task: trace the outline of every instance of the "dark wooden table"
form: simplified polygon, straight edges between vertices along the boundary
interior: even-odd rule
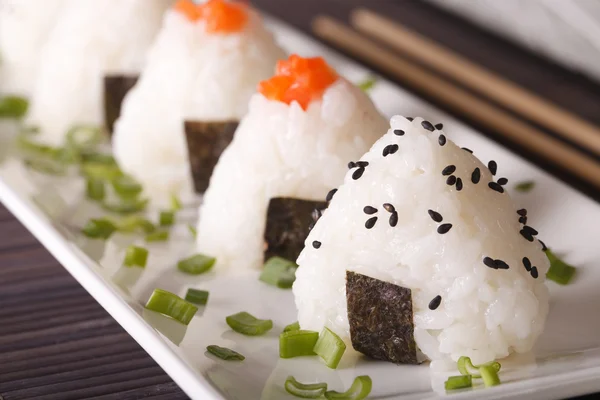
[[[38,399],[59,400],[82,399],[183,399],[188,398],[162,370],[53,258],[19,222],[4,208],[0,206],[0,400]],[[255,4],[305,30],[309,28],[310,19],[319,11],[345,18],[353,5],[365,5],[393,16],[403,23],[594,122],[600,124],[600,86],[586,78],[557,66],[522,49],[419,1],[335,0],[254,0]],[[531,157],[520,149],[500,140],[503,144],[528,157],[545,169],[597,199],[600,195],[596,191],[542,160]],[[472,124],[483,133],[498,140],[496,135],[482,127]]]

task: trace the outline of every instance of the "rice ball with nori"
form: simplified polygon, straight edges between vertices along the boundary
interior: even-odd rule
[[[378,139],[387,127],[387,123],[366,94],[336,72],[321,57],[307,58],[294,55],[278,63],[276,74],[259,85],[259,92],[252,97],[248,113],[242,120],[229,147],[224,151],[213,173],[200,210],[197,239],[199,251],[216,257],[219,264],[238,269],[256,268],[262,266],[265,250],[265,229],[268,209],[271,199],[280,197],[323,201],[331,188],[339,184],[348,168],[347,160],[360,156]]]
[[[391,119],[391,128],[361,159],[365,169],[359,174],[359,163],[349,171],[326,210],[306,239],[305,247],[297,261],[299,266],[293,288],[301,329],[320,331],[326,325],[348,343],[352,343],[351,328],[357,310],[347,308],[350,302],[366,307],[372,301],[364,296],[383,296],[394,291],[386,288],[385,293],[363,290],[360,285],[345,281],[348,271],[411,290],[414,341],[418,349],[432,360],[469,356],[477,364],[505,357],[514,352],[522,353],[530,350],[543,329],[548,310],[548,292],[544,283],[549,264],[534,229],[520,223],[516,207],[501,185],[494,182],[494,174],[475,155],[456,146],[428,121],[397,116]],[[399,315],[369,315],[371,319],[400,321]],[[371,300],[386,303],[393,299],[378,298]],[[370,340],[381,340],[374,330]],[[357,293],[347,293],[348,283]],[[318,249],[311,245],[315,241],[322,243]]]

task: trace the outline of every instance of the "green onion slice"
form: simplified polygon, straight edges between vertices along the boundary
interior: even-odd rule
[[[38,172],[45,174],[58,176],[62,176],[66,175],[67,171],[66,166],[51,159],[37,158],[39,159],[28,159],[24,160],[24,164],[28,167]]]
[[[175,215],[174,212],[170,211],[161,211],[159,215],[159,225],[164,226],[169,226],[173,225],[175,219]]]
[[[155,225],[147,219],[140,216],[132,215],[121,218],[117,223],[117,231],[125,233],[131,233],[141,231],[144,233],[149,234],[155,231],[156,229]]]
[[[194,238],[197,238],[197,232],[196,228],[192,225],[188,224],[188,229]]]
[[[148,254],[148,250],[142,247],[134,246],[132,245],[127,248],[125,258],[123,264],[129,267],[134,266],[145,267],[147,262]]]
[[[169,232],[167,231],[157,231],[147,234],[144,241],[148,242],[160,242],[167,241],[169,238]]]
[[[301,356],[308,356],[315,355],[314,348],[320,334],[317,332],[305,330],[296,330],[294,331],[284,332],[280,334],[279,341],[279,346],[280,358],[291,358]]]
[[[368,396],[372,389],[372,379],[368,376],[364,375],[356,377],[353,383],[348,391],[342,393],[334,391],[329,391],[325,392],[325,398],[329,400],[335,399],[340,400],[360,400],[364,399]]]
[[[185,298],[186,301],[196,304],[201,305],[206,305],[208,300],[209,294],[209,292],[204,290],[200,290],[191,288],[187,291]]]
[[[123,175],[118,177],[111,181],[111,183],[116,194],[121,198],[125,199],[129,199],[133,198],[137,196],[141,193],[143,189],[141,185],[131,177],[127,175]]]
[[[550,267],[546,275],[546,278],[555,282],[561,285],[567,285],[572,280],[576,273],[576,268],[566,263],[557,257],[550,249],[546,249],[545,252],[550,262]]]
[[[531,191],[534,187],[535,186],[535,182],[533,181],[524,181],[517,183],[514,187],[516,191],[523,192],[527,192]]]
[[[261,335],[269,331],[273,326],[272,320],[262,320],[257,318],[246,312],[240,312],[226,317],[226,322],[233,331],[250,336],[254,336]]]
[[[116,227],[113,222],[106,218],[99,219],[93,219],[89,220],[83,228],[82,233],[86,236],[90,238],[107,239],[116,231]]]
[[[181,201],[177,195],[173,194],[171,196],[171,209],[174,211],[178,211],[182,209],[182,205]]]
[[[291,288],[295,280],[295,272],[298,266],[293,262],[280,257],[272,257],[263,265],[263,270],[259,278],[262,281],[268,284],[282,288]]]
[[[182,299],[177,295],[161,289],[155,289],[145,307],[146,309],[157,312],[172,318],[180,322],[185,325],[188,325],[197,311],[199,309],[192,304]]]
[[[81,153],[82,162],[87,163],[104,165],[116,167],[117,165],[116,161],[111,154],[106,154],[92,151],[90,152],[85,152]]]
[[[365,92],[369,92],[375,85],[377,81],[377,77],[371,76],[365,79],[357,84],[358,88]]]
[[[21,134],[16,137],[16,143],[19,149],[33,153],[42,156],[56,157],[59,152],[60,152],[60,148],[50,146],[30,140],[28,134]]]
[[[26,113],[28,109],[29,104],[28,100],[22,97],[11,95],[0,98],[0,118],[10,118],[19,119],[23,117]]]
[[[300,326],[298,321],[295,322],[284,327],[283,333],[284,332],[296,331],[300,330]]]
[[[500,380],[498,374],[498,372],[493,365],[487,365],[479,368],[480,375],[483,378],[484,384],[487,387],[495,386],[500,384]]]
[[[89,199],[99,201],[103,200],[105,197],[105,186],[103,180],[93,179],[88,179],[86,183],[86,195]]]
[[[217,357],[224,360],[231,361],[243,361],[246,357],[237,352],[230,349],[214,345],[207,346],[207,351]]]
[[[459,376],[450,376],[445,382],[445,390],[448,391],[460,389],[468,388],[472,387],[472,375],[461,375]]]
[[[81,172],[85,177],[90,178],[112,181],[119,177],[123,176],[123,172],[115,165],[98,162],[85,162],[81,164]]]
[[[134,199],[126,200],[124,199],[120,202],[116,203],[112,203],[106,202],[102,203],[102,208],[108,211],[120,214],[131,214],[143,211],[146,207],[149,201],[148,199]]]
[[[500,371],[501,367],[500,363],[495,361],[487,363],[482,365],[474,366],[470,358],[466,356],[461,356],[457,362],[457,367],[459,371],[462,375],[470,375],[474,378],[479,378],[481,377],[478,372],[480,368],[485,367],[490,367],[497,371],[496,372]]]
[[[327,389],[327,383],[304,384],[299,382],[292,376],[288,376],[285,382],[284,386],[286,391],[295,397],[315,399],[320,397],[324,395]]]
[[[76,125],[67,131],[65,138],[67,145],[79,149],[93,149],[103,141],[103,135],[100,127],[88,125]]]
[[[216,258],[208,256],[201,254],[197,254],[185,259],[178,262],[177,267],[182,272],[193,275],[198,275],[206,272],[210,270],[216,262]]]
[[[336,334],[326,327],[324,327],[314,347],[314,352],[321,357],[329,368],[336,369],[346,349],[346,344]]]

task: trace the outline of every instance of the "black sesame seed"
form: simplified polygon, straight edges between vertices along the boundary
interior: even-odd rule
[[[472,154],[473,154],[473,151],[471,149],[464,147],[462,147],[462,150],[466,151]]]
[[[413,121],[415,119],[412,117],[407,117],[405,118],[409,121]]]
[[[385,146],[382,152],[383,157],[386,157],[389,153],[389,149],[387,145],[386,148]]]
[[[492,258],[488,257],[484,257],[483,262],[486,266],[493,269],[497,269],[496,263],[495,262]]]
[[[446,223],[441,225],[437,228],[437,232],[440,234],[444,234],[448,232],[452,228],[452,224]]]
[[[471,179],[472,183],[477,184],[480,180],[481,176],[480,169],[478,168],[474,168],[476,169],[472,172]]]
[[[535,267],[532,267],[530,272],[532,277],[535,279],[539,278],[538,277],[538,272],[537,267],[533,266]]]
[[[497,171],[497,163],[495,161],[491,160],[488,164],[488,167],[492,175],[495,175]]]
[[[373,228],[378,218],[379,217],[371,217],[373,218],[369,218],[365,223],[365,227],[368,229],[369,229]]]
[[[504,191],[503,187],[496,182],[489,182],[488,186],[493,190],[498,192],[500,193],[504,193]]]
[[[525,256],[522,260],[525,268],[527,271],[531,271],[532,267],[530,260],[526,257]]]
[[[388,203],[384,203],[383,206],[384,209],[389,212],[393,212],[395,211],[395,207],[392,204]]]
[[[456,168],[455,165],[447,165],[442,171],[442,175],[446,176],[450,175],[455,172]]]
[[[433,221],[438,222],[442,222],[443,218],[442,215],[437,212],[432,210],[428,210],[428,214],[429,214]]]
[[[504,177],[497,179],[497,183],[501,185],[506,185],[508,183],[508,179]]]
[[[461,178],[457,178],[456,185],[456,189],[457,191],[461,191],[463,187],[463,184]]]
[[[391,227],[395,227],[397,225],[398,221],[398,213],[395,211],[393,211],[389,218],[389,223]]]
[[[509,265],[503,261],[498,259],[494,260],[497,269],[509,269]]]
[[[395,135],[399,136],[403,136],[405,133],[405,131],[400,129],[396,129],[393,131]]]
[[[391,145],[387,145],[383,150],[383,155],[384,157],[388,155],[389,154],[393,154],[398,151],[399,147],[397,144],[389,144]]]
[[[524,226],[523,229],[524,230],[529,233],[533,236],[538,235],[538,231],[533,228],[529,226]]]
[[[534,240],[533,236],[528,232],[521,228],[520,233],[524,238],[530,242],[533,242]]]
[[[455,184],[457,180],[456,176],[452,175],[448,177],[446,181],[446,184],[451,186]]]
[[[520,221],[518,222],[524,225],[527,224],[527,217],[521,216],[523,217],[520,217],[518,221]]]
[[[542,246],[542,251],[546,251],[547,250],[547,246],[545,244],[542,240],[538,239],[539,243],[540,242]]]
[[[357,180],[362,176],[365,170],[364,168],[358,168],[357,171],[356,169],[352,175],[352,179]]]
[[[319,241],[314,241],[313,240],[312,245],[315,249],[319,249],[321,246],[321,242]]]
[[[377,213],[379,211],[375,208],[367,205],[363,209],[364,213],[370,215]]]
[[[521,216],[527,216],[527,210],[523,208],[524,209],[521,209],[517,210],[517,214],[519,214]]]
[[[351,169],[356,167],[357,166],[356,163],[351,161],[351,162],[348,163],[348,169]]]
[[[363,161],[357,161],[356,164],[359,167],[364,168],[368,166],[369,164],[369,162]]]
[[[441,304],[442,298],[440,295],[435,296],[430,302],[428,307],[429,307],[430,310],[436,310],[439,306]]]
[[[421,122],[422,127],[427,130],[433,132],[435,129],[433,125],[428,121],[425,120]]]
[[[446,143],[446,138],[443,134],[438,137],[438,142],[440,146],[444,146]]]
[[[335,188],[331,190],[327,193],[326,200],[328,202],[330,202],[337,191],[339,189]]]
[[[439,123],[435,125],[435,128],[438,130],[442,130],[443,128],[443,124],[441,123]]]

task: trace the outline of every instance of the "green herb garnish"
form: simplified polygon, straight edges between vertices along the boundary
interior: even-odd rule
[[[105,186],[103,180],[92,179],[88,179],[86,183],[86,195],[89,199],[97,201],[102,201],[105,197]]]
[[[295,322],[284,327],[283,333],[284,332],[296,331],[300,330],[300,326],[298,321]]]
[[[445,382],[445,390],[448,391],[460,389],[468,388],[472,387],[472,379],[471,375],[461,375],[457,376],[450,376]]]
[[[262,281],[268,284],[282,288],[291,288],[295,280],[295,272],[298,266],[293,262],[280,257],[272,257],[263,265],[263,270],[259,278]]]
[[[188,229],[194,238],[197,238],[197,231],[195,227],[189,224],[187,225]]]
[[[40,158],[35,159],[28,159],[24,160],[24,164],[28,167],[36,171],[44,174],[58,176],[62,176],[66,175],[67,171],[66,166],[50,159]]]
[[[22,97],[10,95],[0,98],[0,118],[10,118],[19,119],[23,117],[26,113],[29,105],[28,100]]]
[[[360,400],[364,399],[368,396],[372,389],[372,379],[368,376],[364,375],[356,377],[351,387],[347,391],[342,393],[334,391],[328,391],[324,394],[326,399],[331,400],[337,399],[338,400]]]
[[[142,191],[142,186],[136,181],[131,177],[126,175],[122,175],[117,177],[111,181],[111,183],[115,192],[120,198],[125,199],[130,199],[134,198],[139,195]]]
[[[495,386],[500,384],[500,380],[498,375],[498,371],[496,369],[494,365],[486,365],[479,368],[480,375],[484,381],[484,385],[487,387]]]
[[[185,259],[178,262],[177,267],[182,272],[193,275],[198,275],[206,272],[210,270],[216,262],[216,258],[208,256],[201,254],[197,254]]]
[[[174,319],[185,325],[188,325],[197,311],[199,309],[192,304],[182,299],[177,295],[161,289],[155,289],[145,307],[146,309],[157,312]]]
[[[224,360],[229,361],[243,361],[246,357],[237,352],[230,349],[214,345],[207,346],[207,351],[217,357]]]
[[[169,238],[169,232],[167,231],[157,231],[147,234],[144,241],[148,242],[158,242],[167,241]]]
[[[112,181],[119,177],[123,176],[123,172],[115,165],[98,162],[85,162],[81,164],[81,173],[84,177],[89,178],[97,179],[101,180]]]
[[[557,257],[550,249],[546,249],[545,253],[548,258],[550,262],[550,267],[546,275],[546,278],[555,282],[561,285],[566,285],[572,280],[576,273],[576,268],[566,263]]]
[[[110,203],[106,202],[102,203],[102,208],[108,211],[120,214],[130,214],[139,212],[143,211],[146,207],[149,201],[148,199],[132,199],[128,200],[124,199],[120,202],[116,203]]]
[[[318,398],[324,395],[327,389],[327,383],[304,384],[299,382],[292,376],[288,376],[285,382],[284,386],[286,391],[292,395],[296,397],[314,399]]]
[[[295,330],[281,333],[279,339],[279,350],[280,358],[291,358],[301,356],[306,356],[315,355],[314,348],[319,336],[318,332],[303,330]]]
[[[175,194],[171,194],[171,209],[174,211],[178,211],[182,209],[182,204],[180,199]]]
[[[227,317],[226,318],[226,322],[231,329],[239,333],[250,336],[254,336],[261,335],[269,331],[273,326],[272,320],[262,320],[257,318],[246,312],[240,312]]]
[[[86,236],[90,238],[107,239],[116,231],[116,227],[113,222],[106,218],[99,219],[90,219],[82,229],[82,233]]]
[[[117,229],[119,232],[128,233],[141,232],[149,234],[155,231],[156,229],[155,225],[147,219],[140,216],[133,215],[124,217],[117,222]]]
[[[142,267],[142,268],[146,266],[148,255],[148,250],[142,247],[134,246],[132,245],[127,248],[125,257],[123,265],[130,267],[135,266]]]
[[[93,149],[99,145],[103,140],[104,137],[101,128],[96,126],[86,125],[75,125],[67,131],[66,136],[65,134],[66,147],[72,147],[80,150]]]
[[[514,187],[516,191],[523,192],[527,192],[531,191],[534,187],[535,186],[535,182],[533,181],[524,181],[517,183]]]
[[[159,225],[164,226],[169,226],[173,225],[175,219],[175,215],[174,212],[170,211],[161,211],[159,215]]]
[[[371,76],[365,79],[357,84],[358,88],[365,92],[369,92],[375,85],[377,81],[377,77]]]
[[[97,164],[110,166],[117,167],[116,161],[112,155],[108,154],[101,153],[95,152],[82,152],[81,155],[81,159],[83,163]]]
[[[325,326],[314,347],[314,352],[321,357],[329,368],[336,369],[346,349],[346,345],[341,338]]]
[[[500,371],[501,367],[500,363],[495,361],[484,364],[478,366],[474,366],[470,358],[465,356],[461,356],[457,362],[457,367],[459,371],[462,375],[470,375],[474,378],[480,378],[479,369],[483,367],[490,367],[496,370],[496,372]]]
[[[186,301],[196,304],[201,305],[206,305],[208,300],[209,294],[209,292],[204,290],[200,290],[191,288],[187,291],[185,298]]]

